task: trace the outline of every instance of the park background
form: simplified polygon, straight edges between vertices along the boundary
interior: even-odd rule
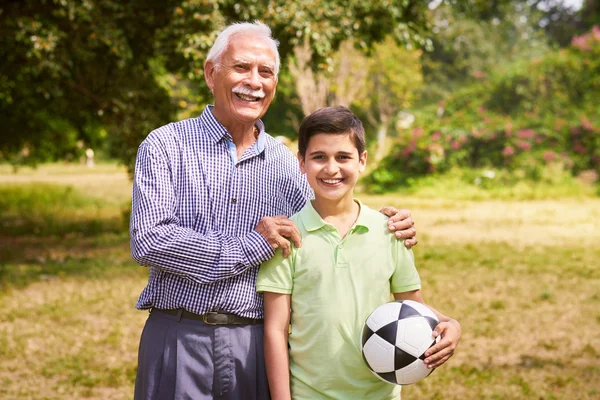
[[[414,250],[428,303],[462,321],[463,339],[455,357],[424,381],[404,388],[402,399],[600,399],[600,183],[600,5],[598,1],[518,0],[353,1],[105,0],[24,0],[0,2],[0,399],[132,399],[137,347],[146,313],[133,309],[148,272],[131,260],[127,232],[131,193],[131,174],[137,146],[150,131],[173,120],[197,116],[211,99],[203,80],[203,60],[218,31],[229,22],[258,19],[268,23],[280,43],[282,62],[277,94],[264,120],[268,131],[293,149],[297,128],[304,115],[322,106],[340,104],[350,106],[365,122],[369,147],[369,166],[360,182],[359,195],[370,206],[393,205],[410,209],[417,224],[419,243]]]

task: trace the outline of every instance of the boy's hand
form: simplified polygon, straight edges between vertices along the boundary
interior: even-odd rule
[[[284,258],[287,258],[291,252],[291,248],[290,241],[292,241],[297,248],[301,248],[301,235],[298,229],[288,217],[284,216],[277,216],[273,217],[264,217],[260,220],[255,229],[259,233],[267,240],[273,249],[282,248]]]
[[[382,207],[382,208],[378,211],[389,217],[388,223],[388,227],[391,232],[394,232],[397,239],[405,239],[404,242],[405,246],[409,249],[417,244],[419,242],[416,238],[416,229],[409,210],[403,209],[399,210],[391,206]]]
[[[461,328],[459,322],[451,318],[448,322],[440,322],[436,327],[433,333],[433,337],[441,336],[441,340],[425,352],[426,359],[424,361],[428,368],[435,368],[440,366],[448,360],[453,354],[460,340],[461,334]]]

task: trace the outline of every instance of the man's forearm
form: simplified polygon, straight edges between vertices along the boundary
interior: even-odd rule
[[[242,273],[251,267],[257,267],[272,256],[272,249],[256,231],[240,238],[230,237],[217,232],[213,232],[203,235],[190,229],[182,228],[175,225],[158,225],[149,229],[132,229],[131,238],[132,257],[141,265],[156,267],[176,274],[188,276],[192,280],[201,284],[205,284],[223,280]]]

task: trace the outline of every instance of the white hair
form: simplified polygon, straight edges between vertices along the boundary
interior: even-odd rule
[[[259,21],[252,22],[241,22],[232,24],[228,26],[219,33],[213,45],[210,49],[205,62],[211,62],[217,67],[223,54],[226,51],[232,37],[238,34],[253,35],[266,38],[271,46],[276,57],[275,64],[275,76],[278,75],[280,64],[280,58],[278,50],[279,42],[271,36],[271,29],[265,24]]]

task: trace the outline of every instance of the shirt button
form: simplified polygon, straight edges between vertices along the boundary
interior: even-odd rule
[[[339,249],[343,249],[343,245],[340,244],[338,247]]]
[[[237,199],[236,198],[232,198],[231,202],[232,200],[232,203],[237,203]]]

